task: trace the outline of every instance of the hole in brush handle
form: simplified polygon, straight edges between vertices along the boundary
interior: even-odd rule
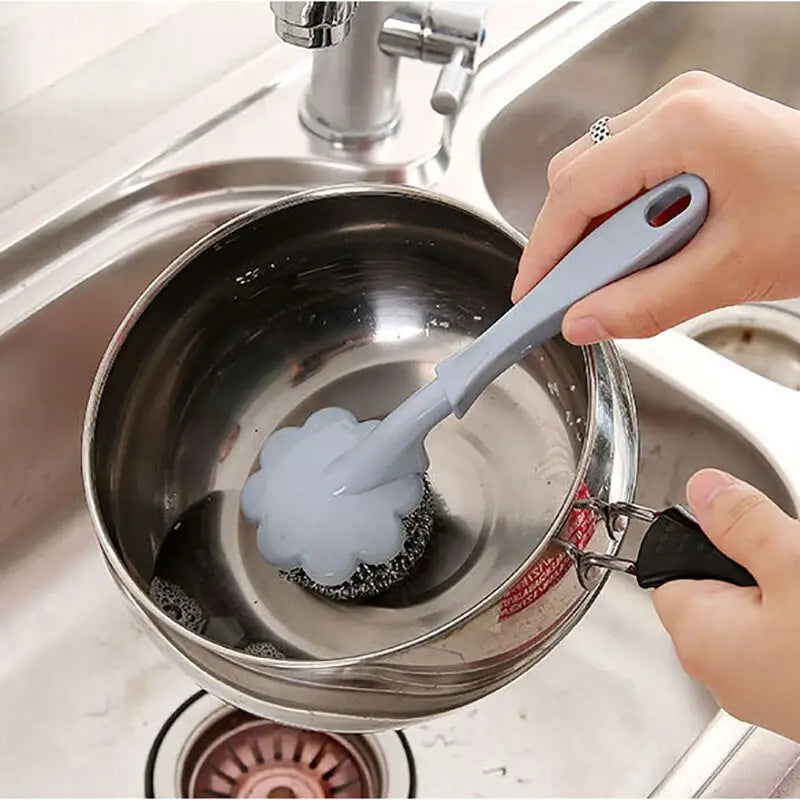
[[[664,197],[658,200],[647,209],[646,218],[649,225],[656,228],[662,227],[677,217],[689,207],[692,199],[691,193],[683,187],[676,187]]]
[[[652,227],[659,228],[676,218],[682,213],[688,209],[692,201],[692,191],[685,186],[674,187],[669,197],[656,200],[646,211],[645,218],[648,224]],[[655,190],[642,189],[629,200],[617,206],[613,209],[594,218],[586,227],[579,240],[581,241],[627,205],[631,205],[640,198]],[[698,197],[699,202],[704,203],[708,201],[706,197]]]

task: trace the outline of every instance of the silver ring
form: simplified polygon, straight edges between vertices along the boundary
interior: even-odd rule
[[[608,123],[611,117],[607,116],[602,116],[591,125],[588,132],[593,144],[598,144],[608,139],[612,136]]]

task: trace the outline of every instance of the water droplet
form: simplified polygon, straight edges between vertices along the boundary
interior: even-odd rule
[[[569,391],[571,392],[575,392],[576,390],[576,386],[575,384],[571,384],[569,387]]]
[[[550,394],[554,396],[559,396],[559,388],[557,383],[553,381],[547,381],[547,388]]]

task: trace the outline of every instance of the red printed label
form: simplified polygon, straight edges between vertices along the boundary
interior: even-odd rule
[[[502,599],[499,617],[499,621],[505,620],[526,609],[560,581],[572,566],[571,558],[562,549],[555,556],[538,561],[517,583],[513,585]],[[595,515],[589,508],[573,509],[568,519],[566,539],[583,550],[594,534],[596,523]],[[583,484],[576,495],[577,500],[590,497],[589,489]]]

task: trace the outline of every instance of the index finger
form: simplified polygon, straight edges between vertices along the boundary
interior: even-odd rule
[[[598,217],[628,202],[639,193],[654,187],[666,179],[686,170],[681,150],[665,126],[654,123],[653,117],[647,117],[597,146],[587,150],[559,173],[548,194],[521,259],[518,274],[512,292],[512,299],[516,301],[526,294],[585,234],[588,225]]]

